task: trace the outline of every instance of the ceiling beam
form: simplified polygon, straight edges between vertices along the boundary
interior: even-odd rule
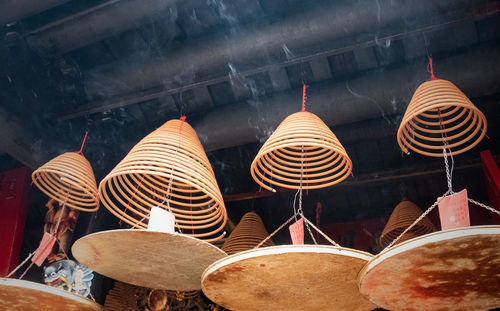
[[[307,92],[307,110],[318,115],[330,127],[387,116],[393,114],[403,114],[414,91],[421,83],[429,79],[429,75],[425,69],[424,62],[389,69],[373,71],[348,81],[319,83],[310,85]],[[254,103],[242,102],[213,109],[198,119],[192,120],[191,124],[198,134],[205,150],[210,151],[251,143],[267,137],[285,117],[300,110],[301,89],[265,96]],[[435,68],[439,78],[449,79],[471,98],[495,94],[500,91],[500,85],[497,78],[500,74],[500,60],[497,56],[500,52],[500,46],[479,48],[435,61]],[[463,67],[458,64],[468,64]]]
[[[340,190],[351,187],[369,186],[402,181],[404,180],[413,179],[445,174],[444,168],[434,169],[427,169],[416,166],[414,167],[395,170],[390,170],[355,176],[344,181],[325,190]],[[248,200],[265,198],[281,193],[295,192],[297,190],[281,188],[277,188],[275,192],[264,190],[260,191],[240,193],[224,195],[224,202],[228,203],[232,202]],[[475,158],[468,161],[469,162],[454,167],[454,172],[462,172],[480,168],[482,164],[480,158]],[[495,161],[500,161],[500,156],[494,156]]]
[[[43,26],[26,34],[28,41],[31,46],[44,54],[63,54],[98,41],[110,36],[123,32],[138,25],[156,14],[158,19],[162,17],[163,23],[168,21],[171,23],[170,27],[175,27],[174,21],[177,17],[177,9],[167,12],[168,16],[161,16],[160,12],[164,13],[169,7],[174,7],[184,1],[174,0],[111,0]],[[203,2],[199,0],[191,0],[192,5],[199,5]],[[11,0],[14,2],[20,0]],[[45,1],[38,1],[42,3]]]
[[[402,32],[383,35],[376,40],[372,39],[358,42],[352,42],[328,49],[303,56],[299,56],[279,62],[242,71],[228,73],[214,77],[207,77],[177,86],[166,89],[164,85],[155,86],[144,90],[130,92],[124,95],[119,95],[104,99],[91,102],[70,111],[62,111],[58,117],[59,120],[67,120],[97,113],[105,112],[114,109],[134,104],[185,91],[200,86],[207,86],[227,81],[230,79],[237,80],[252,75],[268,71],[277,70],[289,66],[328,57],[329,56],[370,47],[377,45],[377,42],[389,40],[401,40],[407,38],[413,38],[424,33],[453,27],[461,24],[465,21],[471,21],[484,18],[496,12],[490,11],[486,11],[481,14],[442,23],[429,25],[412,30],[406,30]]]
[[[0,17],[0,26],[41,12],[61,4],[68,2],[70,0],[5,0],[1,2]]]
[[[91,69],[82,74],[88,99],[94,99],[119,95],[132,91],[144,90],[158,85],[191,80],[194,72],[209,72],[218,69],[228,69],[229,64],[256,59],[274,54],[284,56],[290,59],[312,47],[333,45],[346,39],[367,36],[379,42],[382,31],[388,28],[391,33],[406,33],[408,20],[413,21],[414,25],[427,26],[431,23],[448,22],[453,19],[471,16],[471,10],[484,1],[431,0],[409,1],[404,5],[396,4],[390,0],[361,0],[359,1],[332,1],[311,10],[304,10],[299,14],[271,24],[261,23],[254,25],[248,25],[232,34],[206,36],[180,48],[168,51],[159,55],[150,55],[142,51],[127,58]],[[447,10],[448,15],[440,14]]]
[[[7,111],[0,107],[0,140],[1,150],[17,160],[26,166],[35,169],[44,163],[46,159],[46,153],[35,146],[37,146],[38,140],[29,133],[19,121],[11,115],[7,113]]]

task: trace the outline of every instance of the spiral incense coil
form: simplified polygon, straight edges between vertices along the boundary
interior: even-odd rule
[[[230,255],[243,251],[249,250],[255,247],[269,235],[259,215],[253,212],[247,212],[242,218],[238,224],[227,238],[225,242],[222,246],[222,250]],[[270,239],[261,246],[273,246],[274,242]]]
[[[422,83],[417,89],[410,102],[399,128],[397,135],[398,143],[403,152],[409,153],[409,149],[427,156],[439,157],[443,156],[443,150],[446,141],[451,152],[447,151],[448,155],[456,155],[467,151],[477,145],[484,138],[487,128],[487,123],[484,115],[456,86],[447,80],[437,79]]]
[[[209,241],[216,241],[224,236],[223,229],[227,220],[226,209],[211,166],[207,158],[203,148],[193,128],[186,122],[179,120],[170,120],[140,141],[112,171],[102,180],[99,186],[99,192],[104,206],[116,216],[132,226],[146,229],[151,207],[156,206],[169,210],[175,215],[176,227],[184,234]]]
[[[70,207],[79,210],[89,212],[96,211],[99,207],[99,201],[97,187],[93,171],[91,166],[87,159],[81,154],[74,152],[67,152],[56,157],[43,165],[32,173],[32,181],[41,191],[61,204],[65,204]]]
[[[417,205],[409,201],[401,201],[396,207],[392,213],[380,237],[380,246],[385,247],[391,243],[395,239],[419,217],[424,213],[421,210]],[[426,215],[421,221],[420,221],[397,242],[400,243],[409,239],[436,231],[436,229],[434,225]]]
[[[337,138],[321,119],[309,112],[301,111],[288,116],[264,144],[251,165],[251,175],[259,185],[268,190],[275,191],[270,185],[292,189],[300,189],[302,177],[302,189],[316,189],[333,185],[342,181],[348,177],[352,169],[352,163],[345,150]]]

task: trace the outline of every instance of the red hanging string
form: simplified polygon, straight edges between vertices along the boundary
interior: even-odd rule
[[[434,74],[433,66],[433,62],[432,57],[429,57],[429,62],[427,67],[427,71],[431,74],[431,80],[435,80],[437,79]]]
[[[86,131],[82,144],[80,150],[75,153],[79,154],[82,154],[83,149],[85,144],[88,133],[88,131]]]
[[[322,204],[319,202],[317,202],[316,209],[316,225],[319,229],[320,223],[320,216],[322,209]],[[319,238],[319,232],[316,231],[316,237]]]
[[[320,216],[322,209],[322,204],[319,202],[317,202],[316,211],[316,225],[319,229],[320,221]]]
[[[125,215],[127,211],[130,206],[131,203],[135,198],[139,188],[142,184],[138,183],[136,188],[133,194],[129,199],[126,208],[124,209],[124,213]],[[119,223],[121,226],[122,221],[124,220],[124,216],[120,215],[120,219]]]
[[[306,95],[306,86],[307,85],[303,84],[303,89],[302,104],[302,110],[300,111],[304,112],[306,111],[305,107]]]
[[[181,116],[180,118],[180,122],[181,120],[182,122],[179,128],[179,134],[178,149],[180,148],[181,140],[181,134],[183,125],[186,120],[186,116]]]

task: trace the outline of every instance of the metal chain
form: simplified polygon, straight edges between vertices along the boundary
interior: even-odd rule
[[[296,215],[294,215],[291,217],[284,223],[269,235],[262,241],[256,246],[253,249],[258,248],[268,241],[271,238],[279,231],[290,222],[294,219]]]
[[[447,141],[445,141],[445,144],[443,150],[443,154],[445,166],[447,180],[448,192],[450,192],[450,194],[452,194],[454,193],[452,189],[452,176],[449,167],[448,158],[446,148],[447,150]]]
[[[298,215],[302,217],[304,221],[306,227],[313,241],[316,246],[318,244],[316,239],[310,227],[312,227],[319,233],[328,241],[336,247],[340,247],[341,246],[331,239],[307,219],[304,214],[302,207],[303,191],[303,174],[304,152],[304,148],[302,145],[301,160],[301,168],[300,175],[299,188],[294,197],[293,207],[294,211],[294,215],[290,218],[267,237],[256,246],[254,248],[258,248],[261,246],[285,226],[294,219],[297,221],[297,217]],[[296,205],[297,194],[299,197],[299,205],[297,210]]]
[[[330,238],[318,228],[311,222],[306,218],[304,217],[305,222],[312,226],[315,230],[319,233],[328,241],[333,245],[337,247],[341,247],[341,246]]]
[[[405,234],[410,230],[419,222],[439,204],[443,198],[450,194],[450,190],[449,189],[446,193],[435,202],[421,215],[408,227],[396,238],[386,247],[383,251],[390,248],[391,247]]]
[[[137,227],[141,222],[142,224],[142,221],[146,219],[146,216],[144,216],[144,217],[136,222],[131,228],[132,229],[138,228]]]
[[[301,154],[301,168],[300,175],[299,194],[299,205],[298,212],[299,214],[303,214],[302,206],[303,188],[303,168],[304,152],[304,148],[302,145]]]
[[[302,208],[303,188],[303,175],[304,155],[304,148],[302,145],[301,154],[301,170],[300,175],[299,196],[299,207],[297,213],[302,216],[303,219],[305,219],[304,213]],[[307,229],[314,243],[314,244],[318,244],[307,222],[305,222],[305,226]]]
[[[452,194],[454,193],[452,189],[452,170],[450,171],[448,160],[447,150],[449,150],[450,151],[450,155],[452,159],[453,164],[452,165],[454,166],[453,156],[451,154],[452,153],[448,143],[447,136],[445,137],[446,133],[445,131],[445,127],[442,121],[441,113],[441,109],[439,108],[438,107],[439,118],[441,131],[441,135],[443,142],[443,155],[445,166],[447,181],[448,191],[451,195]]]
[[[499,215],[500,215],[500,211],[497,210],[491,207],[476,201],[472,199],[468,198],[468,201],[472,203],[482,207],[490,211]]]
[[[305,225],[312,239],[314,244],[316,245],[318,244],[314,236],[310,227],[309,226],[308,222],[306,221],[305,220]],[[302,214],[302,216],[304,220],[306,219]]]

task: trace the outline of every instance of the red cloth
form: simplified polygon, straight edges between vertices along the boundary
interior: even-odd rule
[[[38,266],[41,266],[44,261],[51,252],[56,241],[56,237],[52,235],[46,232],[45,232],[43,236],[39,246],[31,260],[34,263]]]

